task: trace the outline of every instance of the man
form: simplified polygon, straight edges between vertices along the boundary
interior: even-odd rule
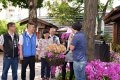
[[[73,64],[74,72],[76,80],[86,80],[85,76],[85,72],[86,60],[86,39],[85,34],[81,31],[82,25],[80,22],[76,22],[78,23],[74,23],[72,27],[72,30],[74,34],[74,36],[72,40],[71,47],[70,45],[70,50],[74,51],[73,52]]]
[[[8,80],[7,77],[8,71],[11,65],[12,72],[12,76],[13,80],[17,80],[17,76],[18,62],[18,42],[19,36],[14,32],[16,32],[16,28],[15,23],[11,22],[7,24],[7,26],[8,32],[0,36],[0,50],[1,48],[4,52],[3,63],[3,68],[2,75],[1,79],[4,80]]]
[[[57,44],[61,44],[60,43],[59,37],[58,37],[54,34],[56,34],[56,29],[54,28],[50,28],[49,34],[50,32],[50,38],[54,39],[53,40],[53,43]]]
[[[22,80],[26,80],[26,69],[29,64],[30,72],[30,77],[29,75],[30,80],[34,80],[35,74],[35,61],[36,51],[36,47],[37,41],[35,31],[35,27],[32,23],[28,23],[27,27],[27,31],[23,33],[20,37],[19,43],[20,45],[20,58],[22,61],[22,65],[21,78]]]
[[[60,44],[60,42],[59,37],[55,35],[56,33],[56,29],[54,28],[50,28],[49,34],[50,32],[50,37],[53,41],[54,44]],[[52,80],[54,80],[55,76],[56,75],[51,73],[51,76]],[[53,67],[52,65],[51,70],[55,68]]]

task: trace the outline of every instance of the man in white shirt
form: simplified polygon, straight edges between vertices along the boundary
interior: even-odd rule
[[[53,40],[53,43],[57,44],[61,44],[60,43],[59,37],[55,35],[56,33],[56,29],[54,28],[50,28],[49,34],[50,32],[50,38],[54,39]]]
[[[59,46],[60,42],[59,37],[55,35],[56,33],[56,29],[54,28],[50,28],[49,34],[50,32],[50,38],[52,39],[54,44],[58,44]],[[55,76],[55,74],[51,74],[51,78],[54,80]],[[51,69],[53,68],[52,66]]]
[[[20,58],[22,61],[22,65],[21,69],[22,67],[21,78],[22,80],[26,80],[26,69],[29,64],[30,72],[30,80],[34,80],[35,76],[35,63],[36,49],[37,40],[36,37],[37,39],[35,31],[35,27],[32,23],[28,23],[27,27],[27,31],[23,33],[20,37],[19,43],[20,45]]]
[[[13,80],[17,80],[17,76],[18,62],[18,44],[19,36],[14,32],[16,32],[16,28],[15,23],[11,22],[7,24],[7,26],[8,32],[0,36],[0,49],[2,49],[4,53],[3,62],[3,68],[2,75],[1,79],[3,80],[7,80],[7,77],[8,71],[11,65],[12,73]]]

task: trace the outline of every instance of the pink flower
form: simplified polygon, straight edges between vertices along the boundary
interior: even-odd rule
[[[47,53],[47,57],[50,57],[48,58],[53,57],[53,54],[51,53]]]
[[[54,75],[55,75],[56,71],[56,66],[51,66],[51,74]]]
[[[64,58],[66,56],[62,53],[58,55],[58,58]]]
[[[103,80],[104,77],[106,77],[110,79],[111,80],[119,80],[120,78],[120,64],[113,62],[102,62],[99,60],[95,60],[90,62],[89,62],[86,67],[86,71],[87,77],[89,80]]]

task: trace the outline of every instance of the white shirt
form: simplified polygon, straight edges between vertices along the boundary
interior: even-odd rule
[[[2,34],[0,37],[0,45],[2,45],[3,47],[4,42],[4,38]],[[10,34],[8,31],[8,33],[11,37],[13,41],[14,38],[14,34]]]
[[[23,35],[20,35],[19,38],[19,44],[22,45],[23,45]],[[33,36],[31,35],[27,32],[28,36],[31,38]],[[38,41],[36,37],[36,47],[38,45]]]

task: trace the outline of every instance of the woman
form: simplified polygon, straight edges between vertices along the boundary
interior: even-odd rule
[[[62,80],[65,80],[66,74],[66,66],[69,61],[70,67],[70,73],[69,80],[73,80],[74,71],[73,68],[73,54],[70,50],[70,46],[72,39],[74,35],[72,32],[69,37],[67,42],[67,46],[65,47],[67,47],[67,51],[65,57],[65,61],[66,61],[62,66]]]
[[[72,30],[74,34],[74,36],[72,40],[72,42],[70,46],[70,50],[73,51],[73,65],[75,77],[76,80],[86,80],[85,74],[86,60],[87,62],[86,57],[86,39],[85,34],[81,31],[82,25],[80,22],[76,22],[78,23],[74,23],[72,26]]]
[[[39,56],[41,59],[41,76],[42,80],[49,80],[50,76],[50,66],[48,62],[46,61],[45,56],[46,51],[47,53],[46,48],[47,46],[53,43],[52,39],[49,38],[49,31],[48,30],[45,30],[43,31],[43,35],[42,39],[39,40],[39,45],[38,43],[39,51]]]

